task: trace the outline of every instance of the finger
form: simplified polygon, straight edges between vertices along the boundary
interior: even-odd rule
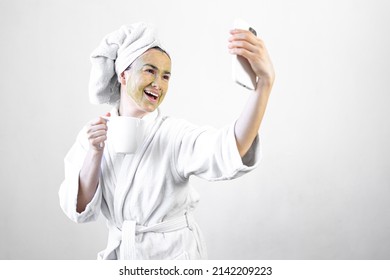
[[[106,131],[97,131],[88,135],[88,139],[95,139],[102,136],[106,136],[107,135]]]
[[[110,118],[111,114],[110,112],[105,112],[107,113],[103,116],[100,116],[100,118],[101,122],[106,123],[107,123],[108,120],[109,122],[109,116]]]
[[[103,124],[107,123],[107,118],[104,117],[109,117],[111,116],[110,112],[107,112],[104,116],[100,116],[97,118],[92,120],[89,124],[92,125]]]
[[[256,36],[251,32],[247,30],[235,29],[230,32],[231,36],[230,36],[229,40],[247,40],[253,42],[255,42],[258,37]]]
[[[243,47],[248,49],[254,52],[259,53],[264,51],[265,50],[265,46],[262,40],[258,38],[256,38],[253,40],[243,40],[239,38],[240,39],[235,38],[237,39],[230,40],[229,43],[232,47]]]
[[[246,33],[250,33],[250,34],[254,35],[251,31],[244,29],[235,28],[235,29],[230,30],[230,34],[234,35],[235,34]]]
[[[255,54],[252,52],[251,52],[244,48],[232,48],[228,51],[232,54],[239,55],[244,57],[248,60],[250,61],[254,59],[255,58]]]
[[[248,42],[253,45],[260,50],[261,50],[265,49],[265,45],[262,39],[259,38],[255,36],[250,31],[242,30],[242,32],[236,33],[231,36],[228,41],[231,43],[233,42],[240,41],[244,41]]]
[[[252,44],[246,41],[234,41],[230,43],[229,42],[228,47],[229,49],[238,48],[243,48],[253,53],[259,53],[258,46]]]
[[[89,133],[87,134],[92,133],[96,131],[102,130],[107,131],[108,129],[107,125],[105,124],[95,124],[97,125],[93,125],[88,128],[87,133]]]
[[[106,123],[106,121],[100,117],[95,119],[94,119],[89,122],[90,127],[91,126],[95,125],[102,124]]]
[[[264,58],[268,56],[268,53],[266,48],[262,40],[261,39],[257,39],[256,45],[253,45],[249,43],[246,43],[246,41],[239,41],[230,43],[228,47],[229,48],[229,52],[232,53],[237,54],[237,52],[241,52],[245,52],[241,50],[236,50],[232,51],[232,49],[245,49],[251,52],[255,57]],[[249,57],[248,55],[247,58]]]
[[[93,139],[91,139],[90,143],[92,143],[90,144],[96,147],[99,147],[100,145],[100,143],[105,143],[103,142],[107,140],[107,136],[105,135],[104,135]]]
[[[99,123],[102,124],[107,124],[108,120],[109,121],[108,117],[104,116],[100,116],[99,119]]]
[[[257,33],[255,31],[253,32],[247,29],[237,29],[239,28],[230,30],[230,34],[234,35],[237,34],[245,34],[255,37],[257,37]]]

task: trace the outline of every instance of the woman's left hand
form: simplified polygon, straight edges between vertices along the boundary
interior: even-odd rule
[[[231,36],[229,39],[229,43],[228,47],[230,53],[242,56],[246,58],[251,66],[256,75],[259,79],[259,82],[266,83],[272,86],[275,78],[275,74],[273,66],[267,50],[263,41],[247,30],[235,29],[230,31]]]

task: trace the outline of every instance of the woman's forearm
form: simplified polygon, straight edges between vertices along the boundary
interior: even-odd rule
[[[240,116],[237,120],[235,126],[235,135],[237,147],[240,155],[242,157],[247,153],[251,146],[259,130],[262,120],[264,116],[268,101],[269,96],[272,88],[272,82],[267,82],[259,81],[259,82],[255,91],[251,92]]]
[[[100,172],[101,172],[100,167],[101,162],[103,153],[103,151],[97,151],[90,149],[87,153],[86,157],[79,175],[79,186],[77,200],[77,205],[76,209],[79,214],[84,211],[87,205],[93,198],[97,188],[99,182]]]

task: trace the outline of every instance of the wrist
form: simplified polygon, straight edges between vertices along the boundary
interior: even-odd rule
[[[258,78],[257,85],[258,87],[267,88],[272,88],[275,78],[273,77],[266,77],[262,76]]]
[[[266,79],[262,77],[263,78],[259,78],[259,81],[258,79],[255,91],[256,92],[264,96],[266,93],[267,97],[271,92],[273,85],[273,79]]]
[[[98,149],[97,149],[94,147],[90,147],[88,151],[90,158],[101,158],[103,154],[104,150],[104,148]]]

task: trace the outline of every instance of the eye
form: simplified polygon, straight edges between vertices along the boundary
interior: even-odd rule
[[[169,81],[170,77],[170,75],[164,75],[163,78],[164,80]]]
[[[146,69],[145,71],[154,75],[155,74],[155,70],[151,68]]]

